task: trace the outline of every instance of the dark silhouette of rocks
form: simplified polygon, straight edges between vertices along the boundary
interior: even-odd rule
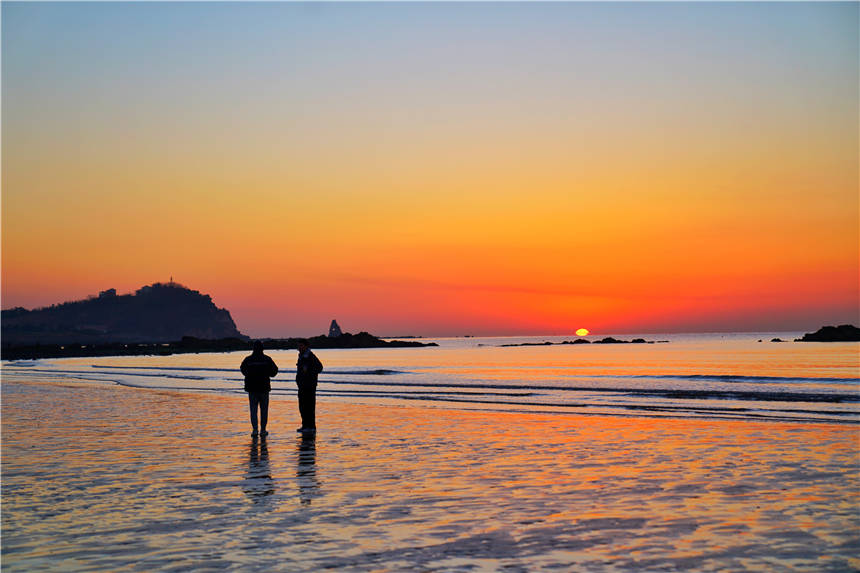
[[[329,331],[328,338],[336,338],[342,336],[342,331],[336,320],[333,319],[330,326]]]
[[[655,341],[647,341],[641,338],[634,339],[629,341],[616,339],[612,337],[607,337],[599,340],[591,341],[581,338],[570,340],[566,340],[559,342],[543,341],[545,342],[530,342],[505,344],[499,346],[503,347],[539,346],[563,345],[586,344],[646,344],[653,344]],[[658,341],[661,342],[669,342],[667,341]]]
[[[833,342],[856,341],[860,341],[860,328],[849,324],[837,326],[824,326],[814,333],[807,333],[801,338],[795,340],[802,342]]]
[[[775,338],[771,339],[771,342],[781,343],[782,342],[786,342],[781,339],[777,337],[778,338]]]
[[[593,342],[597,344],[653,344],[655,341],[647,341],[641,338],[637,338],[629,341],[616,339],[612,337],[606,337],[606,338]],[[667,341],[659,341],[662,342],[669,342]]]
[[[25,360],[47,358],[140,355],[166,355],[192,353],[251,351],[251,342],[246,338],[203,339],[187,336],[177,341],[148,343],[125,343],[117,342],[86,344],[75,343],[67,344],[32,344],[14,345],[4,342],[2,348],[2,360]],[[330,338],[325,334],[308,339],[312,348],[321,349],[344,348],[411,347],[437,346],[437,343],[423,343],[415,341],[383,340],[365,332],[354,335],[346,332],[340,338]],[[264,339],[264,345],[267,350],[292,350],[297,349],[300,338],[287,338],[285,339]]]
[[[357,334],[347,333],[342,333],[339,337],[333,338],[326,335],[320,335],[306,339],[312,349],[353,348],[417,347],[438,346],[435,342],[427,343],[415,341],[385,340],[363,331]],[[284,339],[264,339],[265,349],[296,349],[301,338],[288,338]]]
[[[239,336],[213,338],[185,335],[172,341],[150,340],[142,342],[87,340],[81,330],[71,331],[67,330],[31,329],[32,334],[46,333],[58,336],[74,336],[73,342],[34,342],[24,341],[12,342],[6,338],[6,319],[7,313],[14,317],[29,317],[32,312],[22,308],[3,312],[3,341],[0,357],[4,360],[23,360],[47,358],[140,355],[164,355],[193,353],[247,351],[251,349],[250,338],[235,331]],[[337,337],[321,335],[307,339],[312,348],[321,349],[344,348],[412,347],[439,346],[435,343],[424,343],[416,341],[384,340],[366,332],[356,334],[344,333]],[[273,339],[264,339],[266,349],[276,350],[297,349],[300,338]],[[154,285],[139,290],[134,297],[142,293],[158,295],[162,285]],[[170,288],[179,288],[210,301],[209,297],[176,285]],[[222,309],[215,309],[220,313],[229,313]],[[96,331],[94,337],[105,333]],[[98,299],[94,298],[80,302],[88,302]],[[72,306],[78,303],[65,303]]]
[[[7,345],[45,345],[130,343],[159,343],[179,340],[187,336],[202,339],[247,339],[237,328],[229,312],[215,306],[210,296],[172,282],[157,283],[140,288],[134,294],[117,295],[115,288],[102,291],[97,297],[31,310],[20,308],[2,311],[2,337],[4,349]]]

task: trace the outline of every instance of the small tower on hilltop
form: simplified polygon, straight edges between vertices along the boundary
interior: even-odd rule
[[[336,338],[342,336],[342,332],[337,322],[333,319],[330,326],[328,337],[331,338]]]

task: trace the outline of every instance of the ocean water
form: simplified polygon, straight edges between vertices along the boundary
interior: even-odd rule
[[[645,338],[650,344],[605,344],[510,346],[525,343],[561,342],[571,337],[509,337],[424,339],[438,343],[439,347],[316,350],[326,367],[320,378],[317,400],[374,405],[392,404],[491,411],[517,411],[566,415],[601,415],[860,423],[860,343],[793,343],[802,332],[763,333],[660,335],[614,335],[620,339]],[[213,354],[85,358],[5,362],[1,371],[5,380],[36,379],[215,394],[242,394],[242,378],[237,368],[245,352]],[[269,351],[282,370],[273,381],[274,396],[294,395],[295,351]],[[770,342],[775,337],[787,342]]]
[[[244,353],[98,358],[7,362],[2,364],[2,569],[11,573],[37,571],[372,571],[485,572],[578,571],[860,571],[860,441],[857,343],[771,343],[770,338],[794,339],[798,333],[643,337],[655,344],[535,346],[511,347],[506,344],[544,341],[544,337],[439,339],[437,348],[318,350],[325,367],[319,389],[317,436],[297,436],[293,368],[296,352],[270,352],[283,371],[275,378],[268,438],[252,438],[238,365]]]

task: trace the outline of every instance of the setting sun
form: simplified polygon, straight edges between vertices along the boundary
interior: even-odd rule
[[[575,331],[578,336],[585,336],[589,334],[589,330],[584,328],[581,328]]]

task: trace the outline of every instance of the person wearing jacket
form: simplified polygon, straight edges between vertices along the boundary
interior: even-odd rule
[[[298,355],[296,381],[298,388],[298,397],[299,409],[302,420],[302,427],[296,431],[309,433],[316,431],[315,416],[315,397],[318,378],[318,374],[322,371],[323,367],[322,363],[311,351],[307,340],[303,339],[298,342]]]
[[[256,437],[258,433],[258,420],[257,413],[258,407],[260,418],[259,435],[266,436],[268,432],[266,431],[268,415],[269,395],[271,388],[270,378],[278,374],[278,368],[272,359],[263,352],[262,341],[254,341],[252,353],[242,361],[240,369],[245,378],[244,389],[248,393],[250,410],[250,418],[253,430],[252,437]]]

